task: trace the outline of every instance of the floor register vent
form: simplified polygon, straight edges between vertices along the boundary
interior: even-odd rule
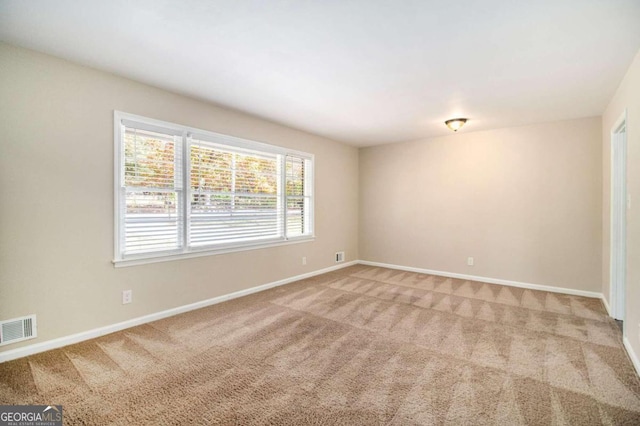
[[[36,316],[33,315],[7,320],[0,322],[0,346],[34,338],[37,336],[36,321]]]

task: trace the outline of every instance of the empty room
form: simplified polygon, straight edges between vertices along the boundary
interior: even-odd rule
[[[443,1],[69,0],[0,0],[0,425],[62,424],[415,425],[640,425],[640,101],[640,0]]]

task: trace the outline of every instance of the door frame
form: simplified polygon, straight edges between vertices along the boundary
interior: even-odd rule
[[[610,132],[611,165],[610,210],[610,300],[611,310],[610,314],[613,318],[624,321],[625,315],[626,267],[626,217],[628,206],[627,179],[627,119],[627,110],[625,109],[620,117],[615,123]]]

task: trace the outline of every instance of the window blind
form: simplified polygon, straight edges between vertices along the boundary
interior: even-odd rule
[[[237,242],[260,239],[282,239],[279,223],[282,209],[278,206],[278,155],[237,151],[200,140],[193,140],[190,144],[191,177],[190,182],[190,203],[189,244],[194,247],[218,244],[222,245]]]
[[[306,160],[304,158],[287,155],[286,158],[286,224],[287,236],[291,237],[303,235],[309,232],[309,223],[306,219],[308,215],[306,213],[310,207],[310,198],[308,181],[305,177],[305,166]]]
[[[116,215],[115,262],[158,257],[186,255],[192,252],[218,252],[278,243],[293,239],[311,238],[313,234],[313,156],[270,145],[116,112]]]
[[[181,138],[173,135],[165,134],[128,127],[124,127],[124,172],[122,189],[124,193],[123,218],[124,231],[122,236],[125,254],[173,250],[180,248],[181,244],[180,234],[182,229],[181,210]]]

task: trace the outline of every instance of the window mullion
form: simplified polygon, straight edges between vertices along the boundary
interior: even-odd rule
[[[190,231],[191,205],[191,200],[192,196],[191,191],[191,143],[192,139],[190,134],[185,134],[182,139],[183,140],[182,153],[182,189],[183,187],[182,196],[183,209],[181,213],[182,215],[182,251],[185,252],[189,251]]]
[[[276,163],[276,174],[277,178],[276,183],[276,204],[277,226],[277,234],[279,238],[284,238],[283,217],[282,210],[283,212],[283,190],[282,179],[281,179],[283,167],[282,159],[282,155],[278,155]]]
[[[312,235],[314,232],[314,203],[315,191],[314,184],[315,180],[313,175],[315,171],[313,160],[307,159],[304,160],[305,168],[305,173],[303,185],[304,185],[305,205],[306,226],[304,231],[308,235]]]
[[[236,183],[237,175],[236,177],[237,169],[237,153],[233,153],[231,160],[231,195],[230,212],[232,217],[235,213],[236,201]]]
[[[281,172],[279,177],[282,190],[279,197],[282,207],[281,211],[282,217],[282,237],[286,240],[288,239],[287,228],[287,208],[288,210],[287,202],[286,171],[286,155],[280,155],[281,162],[280,160],[281,167],[280,165]]]

